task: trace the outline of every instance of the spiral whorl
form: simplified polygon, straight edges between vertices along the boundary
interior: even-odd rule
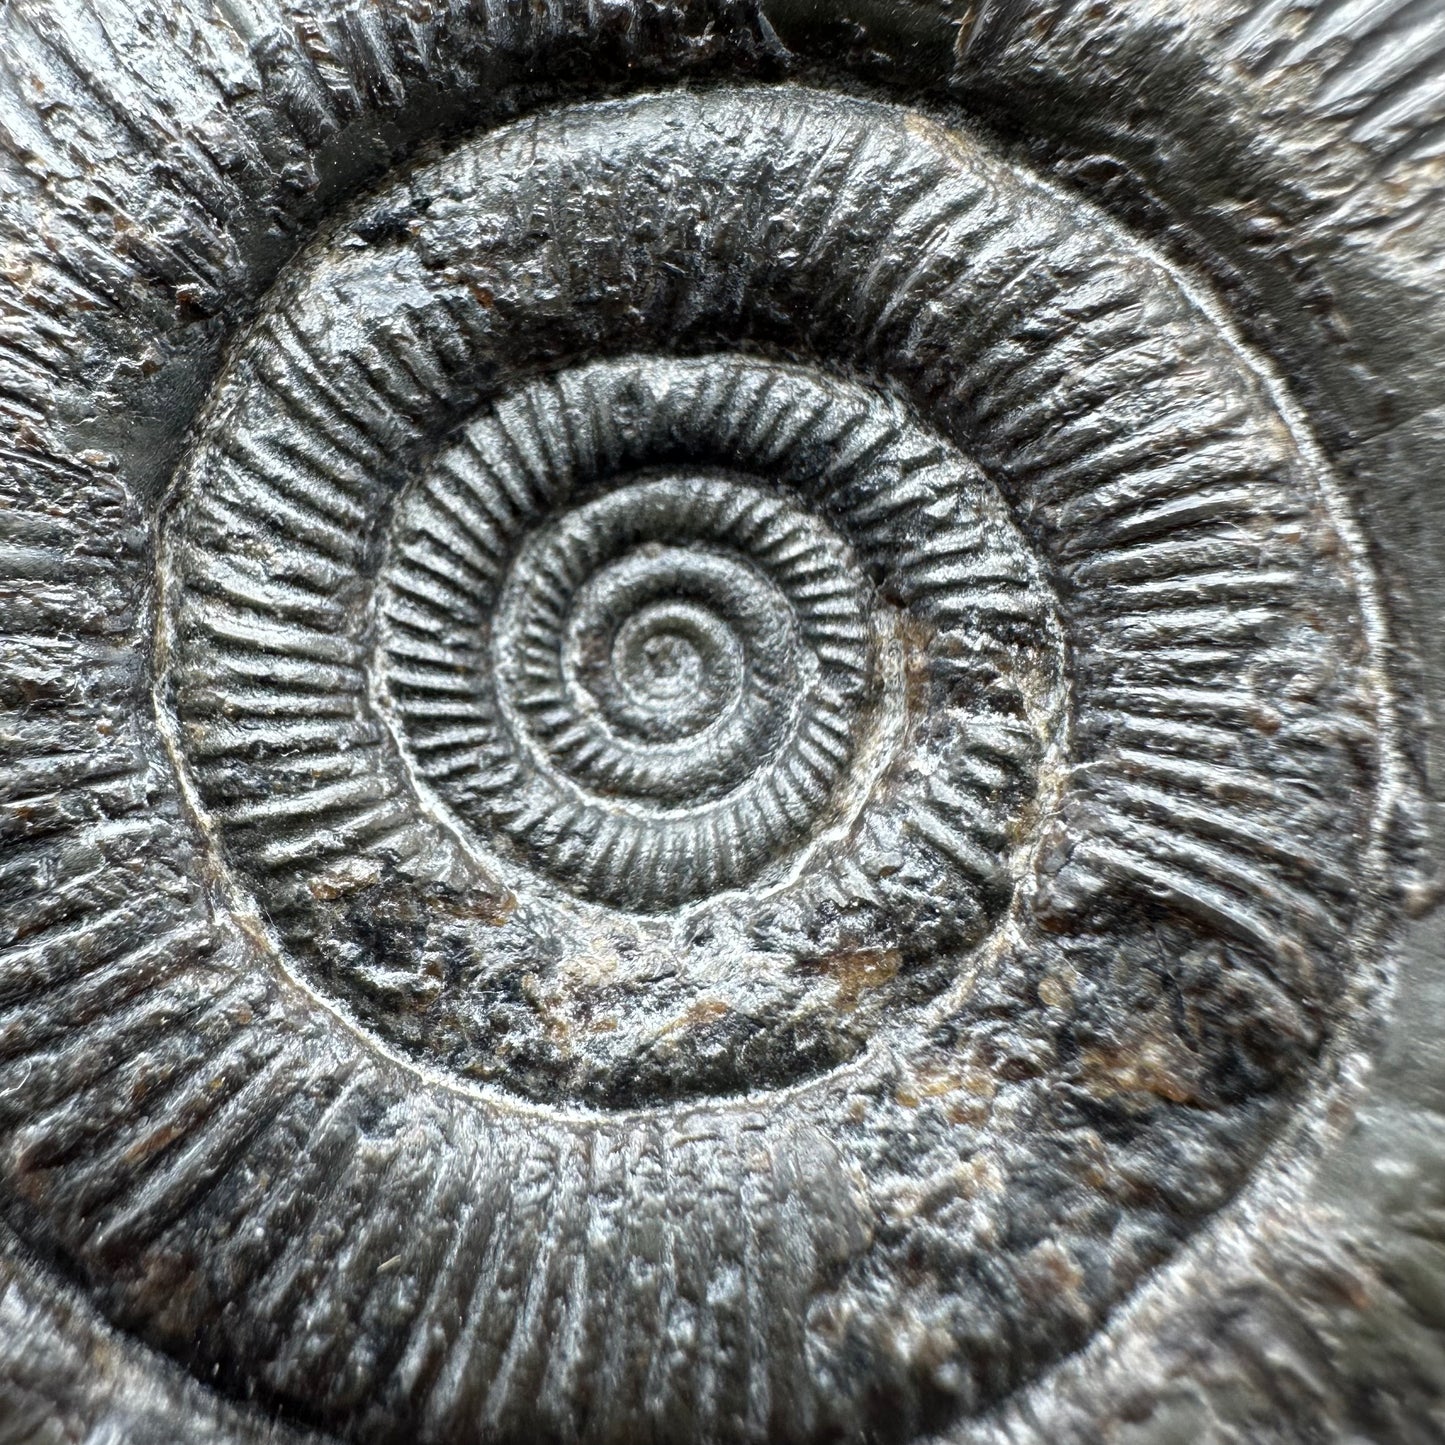
[[[504,498],[528,497],[524,480],[494,474],[498,416],[446,457],[401,521],[407,532],[387,581],[391,685],[423,775],[467,815],[514,840],[525,855],[581,893],[648,912],[739,885],[804,836],[830,805],[864,727],[878,670],[870,628],[870,587],[841,540],[795,504],[732,477],[692,473],[638,481],[573,506],[578,481],[553,477],[551,495],[509,510]],[[534,425],[560,427],[563,399],[551,385],[524,399]],[[490,524],[487,539],[515,549],[503,564],[490,561],[477,527]],[[568,459],[583,475],[596,474],[600,457]],[[448,509],[448,485],[465,501]],[[560,496],[571,510],[549,519]],[[455,649],[438,639],[466,637]]]
[[[600,363],[534,384],[467,431],[401,506],[385,587],[390,686],[420,773],[487,836],[506,835],[528,859],[581,894],[648,912],[736,887],[781,861],[826,819],[859,802],[870,769],[854,767],[863,743],[902,710],[899,616],[885,598],[938,558],[1028,593],[1029,573],[1020,555],[990,553],[968,499],[979,487],[968,467],[877,395],[789,367],[721,357]],[[928,506],[900,498],[882,530],[874,513],[903,456],[930,459]],[[904,521],[919,550],[905,562],[888,543]],[[633,474],[685,459],[689,468],[642,480]],[[858,432],[871,432],[872,446],[858,463]],[[894,653],[891,699],[883,654]]]

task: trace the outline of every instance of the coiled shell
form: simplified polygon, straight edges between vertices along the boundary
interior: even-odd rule
[[[198,1383],[157,1410],[229,1440],[287,1427],[361,1442],[902,1440],[1033,1419],[1047,1439],[1100,1426],[1114,1405],[1072,1387],[1063,1355],[1088,1348],[1140,1381],[1190,1315],[1148,1303],[1205,1287],[1223,1233],[1266,1212],[1325,1139],[1410,877],[1408,680],[1373,557],[1340,484],[1328,412],[1216,279],[1141,203],[1083,195],[1040,139],[1033,155],[960,112],[850,93],[821,69],[796,76],[766,16],[702,5],[468,20],[452,33],[388,6],[313,32],[301,70],[227,12],[259,75],[266,126],[205,142],[228,161],[144,184],[180,197],[174,236],[128,258],[178,309],[160,320],[91,269],[101,347],[123,348],[115,393],[155,386],[162,461],[146,470],[145,417],[107,421],[125,445],[28,457],[26,581],[12,624],[16,711],[0,1058],[0,1204],[17,1249],[74,1282],[93,1327],[127,1339],[122,1375],[181,1369]],[[353,197],[335,106],[427,128],[389,53],[461,107],[482,78],[491,108]],[[279,242],[258,202],[211,231],[234,187],[308,183],[273,158],[284,128],[328,175],[313,239]],[[984,6],[950,35],[959,70],[1009,76],[1010,21]],[[201,388],[151,327],[225,362]],[[91,1410],[62,1357],[53,1388]],[[359,88],[314,68],[343,53]]]

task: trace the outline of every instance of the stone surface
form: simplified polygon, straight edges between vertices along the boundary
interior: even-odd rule
[[[1445,1167],[1436,775],[1445,581],[1441,159],[1445,16],[1435,4],[861,3],[241,4],[11,0],[0,29],[0,1441],[597,1442],[1435,1440],[1445,1428]]]

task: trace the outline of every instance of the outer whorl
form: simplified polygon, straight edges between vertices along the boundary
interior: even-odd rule
[[[608,1445],[1214,1438],[1419,1438],[1445,1367],[1429,1302],[1409,1293],[1381,1183],[1414,1169],[1416,1235],[1432,1240],[1443,1164],[1416,1137],[1440,1073],[1389,995],[1420,1008],[1440,963],[1402,904],[1421,903],[1423,718],[1436,674],[1411,645],[1445,549],[1400,499],[1438,446],[1420,403],[1445,366],[1445,317],[1411,303],[1442,254],[1429,208],[1441,26],[1419,5],[1230,8],[1210,22],[1060,3],[964,7],[743,5],[341,6],[282,20],[266,7],[33,0],[5,11],[2,373],[5,493],[0,1004],[0,1441],[58,1424],[80,1438]],[[1383,258],[1351,249],[1361,232],[1391,236]],[[1385,1161],[1358,1183],[1361,1136]]]

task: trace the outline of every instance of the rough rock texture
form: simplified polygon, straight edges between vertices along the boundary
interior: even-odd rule
[[[1445,843],[1432,789],[1445,678],[1441,396],[1445,396],[1445,13],[1431,0],[1254,5],[558,0],[550,4],[11,1],[0,19],[0,1441],[622,1442],[1436,1440],[1445,1429],[1445,1059],[1435,1038],[1445,945],[1430,908]]]

